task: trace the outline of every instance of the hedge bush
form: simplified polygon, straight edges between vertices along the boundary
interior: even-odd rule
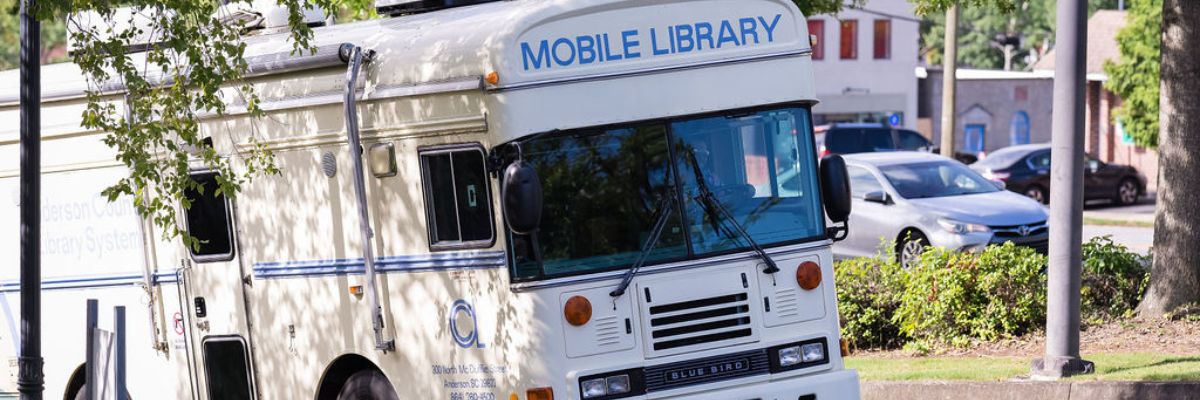
[[[839,312],[842,318],[842,334],[855,348],[887,348],[896,347],[904,343],[899,331],[899,327],[892,320],[903,293],[902,269],[893,257],[882,256],[873,258],[859,258],[842,261],[835,265],[835,279],[837,291]]]
[[[875,257],[844,260],[834,265],[843,336],[856,348],[893,348],[906,344],[921,350],[940,345],[964,346],[976,341],[988,341],[1022,335],[1042,327],[1045,320],[1047,258],[1029,248],[1006,243],[989,247],[978,253],[965,253],[929,247],[915,267],[904,270],[890,253],[884,252]],[[1108,237],[1100,237],[1083,244],[1082,309],[1085,321],[1093,322],[1128,316],[1140,300],[1148,281],[1148,258],[1131,252]]]
[[[1148,266],[1151,258],[1131,252],[1127,247],[1113,242],[1110,235],[1094,238],[1082,246],[1083,266],[1082,270],[1081,305],[1083,318],[1090,323],[1097,323],[1116,318],[1126,317],[1133,312],[1143,295],[1149,280]]]
[[[974,339],[987,341],[1020,335],[1040,326],[1044,322],[1046,294],[1045,274],[1046,258],[1030,248],[1007,243],[1000,246],[990,246],[979,254],[951,251],[932,247],[922,254],[919,264],[904,273],[904,293],[894,318],[905,336],[922,343],[937,343],[964,346]]]

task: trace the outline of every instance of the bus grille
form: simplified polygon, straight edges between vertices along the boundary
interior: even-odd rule
[[[653,349],[657,351],[717,342],[750,336],[752,332],[750,316],[750,307],[747,292],[653,306],[649,308],[652,343]]]
[[[651,392],[707,383],[718,381],[768,373],[771,368],[767,351],[762,349],[664,365],[648,367],[644,368],[646,391]]]

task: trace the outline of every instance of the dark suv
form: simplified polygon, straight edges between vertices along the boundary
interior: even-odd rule
[[[888,151],[916,151],[937,152],[938,150],[930,141],[920,134],[914,131],[903,129],[896,129],[885,127],[881,124],[865,123],[855,124],[836,124],[824,129],[819,128],[816,137],[819,155],[823,157],[830,154],[846,154]],[[978,157],[965,153],[956,153],[955,158],[961,162],[968,164],[975,162]]]

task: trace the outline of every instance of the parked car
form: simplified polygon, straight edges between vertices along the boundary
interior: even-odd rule
[[[940,149],[919,133],[911,130],[890,128],[878,123],[839,123],[816,128],[816,143],[821,157],[831,154],[850,154],[870,152],[893,151],[920,151],[937,153]],[[955,159],[968,164],[977,161],[977,156],[968,153],[956,152]]]
[[[1049,201],[1051,153],[1050,144],[1032,144],[1008,147],[996,151],[986,158],[971,165],[970,167],[989,179],[1004,181],[1009,190],[1023,194],[1044,204]],[[1130,166],[1104,163],[1088,156],[1084,170],[1084,192],[1085,200],[1110,200],[1119,205],[1135,204],[1146,192],[1146,176]]]
[[[855,153],[844,157],[847,165],[853,202],[849,221],[851,228],[846,239],[834,245],[833,252],[838,258],[876,255],[882,243],[895,242],[895,256],[902,265],[911,266],[926,246],[938,246],[954,250],[971,251],[980,250],[988,245],[1011,241],[1045,253],[1048,245],[1048,215],[1045,207],[1026,197],[1000,189],[1001,184],[985,178],[958,161],[937,155],[920,152]]]

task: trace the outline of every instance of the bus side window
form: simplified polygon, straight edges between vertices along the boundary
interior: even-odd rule
[[[190,207],[185,212],[188,233],[200,242],[197,248],[188,247],[192,255],[198,262],[213,261],[226,261],[232,259],[234,254],[233,243],[233,233],[228,201],[224,194],[217,194],[218,185],[217,178],[218,174],[214,172],[205,172],[192,175],[192,179],[203,187],[203,193],[193,189],[186,190],[185,195],[191,202]]]
[[[485,154],[483,148],[477,145],[438,147],[420,151],[420,158],[430,246],[433,250],[490,247],[494,242],[494,232],[489,183],[485,165]]]

